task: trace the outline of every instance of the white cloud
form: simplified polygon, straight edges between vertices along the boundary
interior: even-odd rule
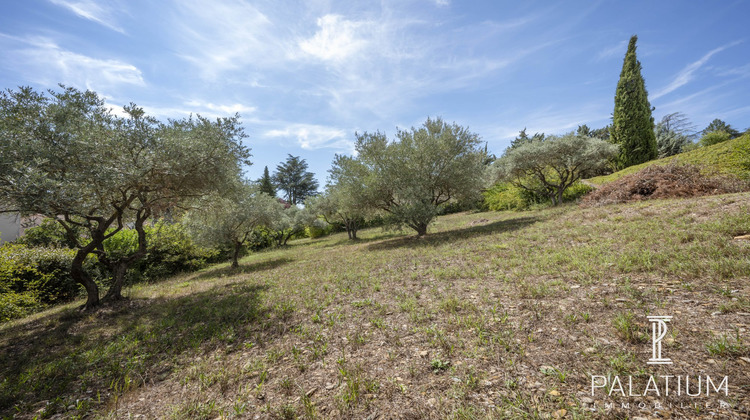
[[[736,41],[711,50],[698,60],[686,66],[677,74],[672,82],[652,95],[652,99],[657,99],[672,92],[688,83],[694,79],[694,74],[714,55],[724,50],[740,43],[740,41]]]
[[[198,67],[203,77],[210,80],[217,80],[223,73],[240,69],[249,71],[254,68],[267,67],[271,63],[277,63],[284,60],[290,48],[281,41],[282,27],[275,26],[267,16],[252,5],[240,0],[207,0],[185,1],[175,0],[173,4],[174,14],[171,24],[171,32],[179,55]],[[247,76],[252,79],[252,75]]]
[[[125,31],[118,25],[114,16],[114,11],[111,7],[111,2],[106,5],[102,1],[84,0],[75,1],[71,0],[49,0],[51,3],[68,9],[80,17],[93,21],[118,32],[125,33]]]
[[[624,57],[627,50],[628,41],[624,40],[614,45],[606,48],[600,51],[597,55],[597,60],[603,60],[611,57],[616,56]]]
[[[245,105],[238,103],[223,105],[214,104],[209,102],[203,102],[193,100],[195,101],[188,101],[186,105],[202,110],[221,113],[225,116],[231,116],[236,113],[245,114],[250,114],[256,111],[255,107]],[[202,114],[204,112],[198,112]]]
[[[22,46],[16,49],[11,49],[6,52],[5,66],[24,74],[30,80],[52,86],[60,82],[81,88],[85,88],[99,91],[121,85],[130,85],[145,86],[142,71],[132,64],[115,59],[103,59],[91,57],[63,49],[50,39],[40,37],[26,38],[4,37],[14,41]]]
[[[337,15],[325,15],[317,20],[317,24],[319,28],[318,32],[312,37],[304,40],[299,43],[300,49],[306,53],[322,60],[339,62],[344,60],[363,49],[367,42],[360,38],[357,32],[364,24],[360,22],[349,21]]]
[[[341,129],[319,125],[294,123],[280,129],[272,129],[265,132],[264,136],[271,138],[294,138],[302,149],[313,150],[325,148],[344,150],[349,152],[353,151],[353,142],[347,139],[347,132]]]

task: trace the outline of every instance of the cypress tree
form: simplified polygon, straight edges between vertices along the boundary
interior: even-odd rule
[[[265,193],[272,197],[276,197],[276,191],[272,182],[267,165],[264,169],[263,176],[258,180],[260,192]]]
[[[616,91],[613,121],[610,131],[612,142],[620,146],[620,153],[617,163],[620,169],[645,162],[654,159],[658,156],[658,149],[654,131],[654,121],[651,113],[652,109],[648,99],[644,80],[641,74],[641,64],[636,57],[636,48],[637,36],[633,35],[630,40]]]

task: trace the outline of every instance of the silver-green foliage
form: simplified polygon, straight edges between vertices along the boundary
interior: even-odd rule
[[[6,210],[14,210],[22,214],[39,214],[54,218],[66,229],[77,250],[71,268],[71,276],[87,290],[89,308],[99,304],[98,287],[83,268],[83,261],[92,253],[122,268],[125,260],[109,260],[101,244],[131,222],[140,230],[151,214],[170,208],[184,200],[223,188],[239,176],[241,164],[248,163],[249,150],[240,143],[244,135],[237,116],[211,121],[200,116],[163,123],[147,116],[143,110],[132,104],[124,108],[125,118],[113,113],[95,93],[62,86],[62,90],[41,93],[27,87],[0,92],[0,202]],[[75,227],[84,228],[88,234],[81,238],[72,237]],[[145,238],[141,236],[138,258],[145,253]]]
[[[368,175],[367,167],[355,158],[337,154],[329,171],[330,176],[324,193],[307,201],[306,205],[313,211],[322,216],[327,223],[341,223],[347,232],[349,239],[357,239],[357,231],[366,218],[375,213],[368,205],[368,201],[365,197],[366,191],[365,181]]]
[[[555,205],[562,203],[565,190],[579,180],[608,165],[611,159],[618,154],[618,146],[596,138],[579,136],[570,133],[560,137],[551,136],[542,141],[529,142],[509,151],[494,164],[499,180],[510,182],[520,188],[549,197]]]
[[[357,135],[356,143],[357,161],[362,168],[362,173],[357,175],[363,187],[358,197],[372,208],[382,210],[388,214],[392,223],[398,226],[405,225],[415,230],[419,236],[426,234],[427,228],[439,213],[441,206],[453,199],[478,197],[482,186],[483,160],[485,156],[478,135],[459,125],[446,123],[440,118],[428,119],[421,127],[398,131],[394,141],[389,142],[385,135],[379,132]]]
[[[207,197],[199,208],[188,215],[188,225],[199,241],[208,245],[231,245],[233,249],[232,260],[232,266],[237,268],[239,254],[242,248],[251,239],[253,234],[260,228],[270,228],[280,217],[284,207],[277,199],[259,191],[248,183],[243,183],[235,187],[233,193],[222,196],[213,196]]]

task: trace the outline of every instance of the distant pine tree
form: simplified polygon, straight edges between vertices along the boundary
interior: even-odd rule
[[[648,99],[644,80],[641,74],[641,64],[636,57],[636,49],[637,35],[631,37],[616,90],[613,123],[610,129],[611,141],[620,146],[620,154],[617,160],[617,164],[620,169],[652,160],[658,157],[658,148],[654,132],[654,121],[651,113],[652,109]]]
[[[260,191],[267,194],[272,197],[276,197],[276,193],[267,165],[264,169],[263,176],[258,180]]]

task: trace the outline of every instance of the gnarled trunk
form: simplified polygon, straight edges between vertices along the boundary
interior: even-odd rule
[[[87,295],[87,301],[81,309],[86,310],[91,310],[95,308],[100,304],[98,287],[97,285],[83,268],[83,264],[87,256],[90,252],[89,247],[85,247],[77,252],[71,264],[71,277],[85,288]]]
[[[105,301],[115,301],[123,299],[122,290],[127,272],[131,265],[142,258],[147,254],[148,248],[144,223],[150,215],[150,210],[146,209],[138,210],[135,225],[135,229],[138,234],[138,250],[133,254],[115,261],[109,261],[100,245],[100,259],[112,270],[113,276],[112,283],[103,299]]]
[[[110,266],[113,272],[113,278],[112,283],[110,287],[102,300],[106,301],[114,301],[124,299],[121,293],[124,283],[125,275],[130,264],[122,262],[114,263],[114,267]]]

